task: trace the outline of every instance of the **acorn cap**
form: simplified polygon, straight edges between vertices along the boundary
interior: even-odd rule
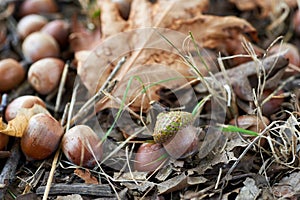
[[[157,116],[157,120],[154,129],[153,137],[155,142],[158,143],[163,143],[172,138],[178,131],[187,126],[192,124],[194,120],[193,116],[191,113],[182,111],[172,111],[170,112],[161,113]]]

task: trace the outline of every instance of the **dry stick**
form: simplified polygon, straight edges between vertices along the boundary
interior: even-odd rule
[[[47,182],[43,198],[43,200],[47,200],[51,186],[51,185],[53,178],[57,163],[60,153],[60,147],[56,152],[53,160],[51,168]]]
[[[64,67],[64,68],[60,82],[59,89],[58,87],[58,92],[55,106],[54,111],[54,113],[58,113],[59,108],[61,103],[61,99],[62,97],[63,91],[67,76],[69,65],[69,61],[67,61],[67,62]]]
[[[18,139],[16,139],[14,144],[11,150],[11,155],[6,162],[5,166],[4,166],[2,171],[0,175],[0,186],[1,184],[0,193],[0,199],[4,199],[5,193],[7,189],[7,187],[10,183],[13,178],[14,178],[17,166],[20,159],[20,140]]]

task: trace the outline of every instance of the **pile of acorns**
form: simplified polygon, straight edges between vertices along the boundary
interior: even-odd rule
[[[55,19],[50,21],[46,16],[57,13],[59,10],[58,6],[54,0],[25,0],[19,6],[16,14],[19,19],[16,28],[17,34],[21,43],[22,54],[25,60],[17,60],[13,58],[4,59],[0,61],[0,95],[9,92],[15,89],[26,80],[30,85],[39,95],[44,96],[54,93],[57,89],[64,69],[65,63],[61,58],[61,50],[67,49],[69,44],[70,27],[70,23],[63,19]],[[46,158],[54,153],[62,140],[62,148],[67,158],[76,164],[84,166],[90,167],[95,165],[95,160],[92,154],[87,152],[93,151],[99,161],[102,156],[101,140],[93,130],[84,125],[74,126],[64,134],[64,130],[60,122],[48,113],[40,113],[31,117],[21,139],[21,148],[27,160],[41,160]],[[13,101],[9,103],[5,111],[4,121],[8,122],[14,119],[21,108],[30,108],[37,104],[46,107],[45,103],[40,97],[31,95],[25,95],[14,99]],[[5,149],[9,141],[9,136],[0,133],[0,150]],[[28,71],[23,63],[30,64]],[[88,148],[92,145],[92,149]]]

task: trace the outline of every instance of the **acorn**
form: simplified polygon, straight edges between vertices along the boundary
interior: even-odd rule
[[[5,111],[5,117],[6,121],[9,121],[15,118],[18,112],[21,108],[31,108],[36,104],[38,104],[46,108],[46,106],[43,100],[36,96],[28,95],[23,95],[25,96],[21,96],[15,99],[11,102],[8,105]]]
[[[22,44],[22,51],[26,60],[27,61],[31,62],[35,62],[43,58],[50,57],[59,57],[60,49],[58,44],[54,38],[50,35],[39,31],[40,32],[35,32],[28,35],[25,39]]]
[[[280,110],[281,106],[284,101],[284,96],[282,96],[283,91],[281,90],[279,90],[271,99],[263,104],[261,108],[262,110],[262,114],[267,117],[269,117],[273,114]],[[271,90],[265,90],[262,95],[261,100],[261,101],[267,98],[273,91]]]
[[[181,129],[177,132],[173,138],[163,143],[163,147],[172,158],[179,159],[185,158],[189,156],[194,154],[198,149],[199,147],[198,134],[199,130],[198,128],[191,125],[190,125]]]
[[[26,1],[22,1],[22,3],[20,6],[18,15],[21,16],[29,15],[30,14],[41,14],[41,13],[45,14],[54,13],[58,11],[58,6],[55,1],[56,0],[24,0]]]
[[[17,25],[17,31],[22,40],[24,39],[30,34],[34,32],[39,31],[42,27],[46,25],[48,21],[47,18],[44,17],[40,15],[34,14],[30,14],[32,15],[28,15],[22,18]]]
[[[18,86],[24,79],[26,75],[25,69],[24,69],[20,63],[13,59],[9,58],[8,58],[0,61],[0,92],[8,91]]]
[[[62,150],[68,160],[77,165],[86,167],[91,168],[96,167],[97,161],[100,162],[103,156],[103,152],[101,139],[98,136],[89,126],[85,125],[76,125],[67,131],[64,135],[62,139]]]
[[[136,171],[147,172],[152,172],[159,168],[160,166],[161,168],[163,164],[169,157],[162,145],[157,143],[143,143],[139,148],[136,154],[135,155],[134,168]]]
[[[0,151],[4,150],[6,147],[9,141],[9,136],[4,134],[0,133]]]
[[[37,114],[30,118],[26,129],[21,139],[21,148],[28,161],[37,160],[41,160],[45,159],[55,152],[59,145],[60,140],[63,135],[64,129],[57,120],[53,118],[50,114],[41,113]]]
[[[66,21],[57,19],[58,20],[54,20],[45,25],[41,30],[41,32],[46,33],[52,36],[57,42],[60,46],[62,48],[66,47],[69,41],[68,42],[68,38],[70,33],[70,24],[67,22]]]
[[[40,94],[45,95],[49,94],[55,90],[58,87],[64,67],[64,63],[61,59],[55,58],[44,58],[37,61],[30,66],[28,73],[28,81],[33,88]]]
[[[165,142],[174,137],[177,132],[185,127],[186,127],[193,124],[194,120],[192,113],[181,111],[173,111],[169,112],[165,112],[161,113],[157,116],[157,120],[154,128],[153,137],[155,142],[161,144]]]

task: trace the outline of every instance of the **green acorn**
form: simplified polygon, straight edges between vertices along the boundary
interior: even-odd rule
[[[187,126],[193,124],[194,120],[192,113],[181,111],[170,111],[172,112],[167,112],[161,113],[157,116],[157,120],[154,129],[153,137],[155,142],[158,143],[163,143],[174,137],[174,136],[178,131]]]

